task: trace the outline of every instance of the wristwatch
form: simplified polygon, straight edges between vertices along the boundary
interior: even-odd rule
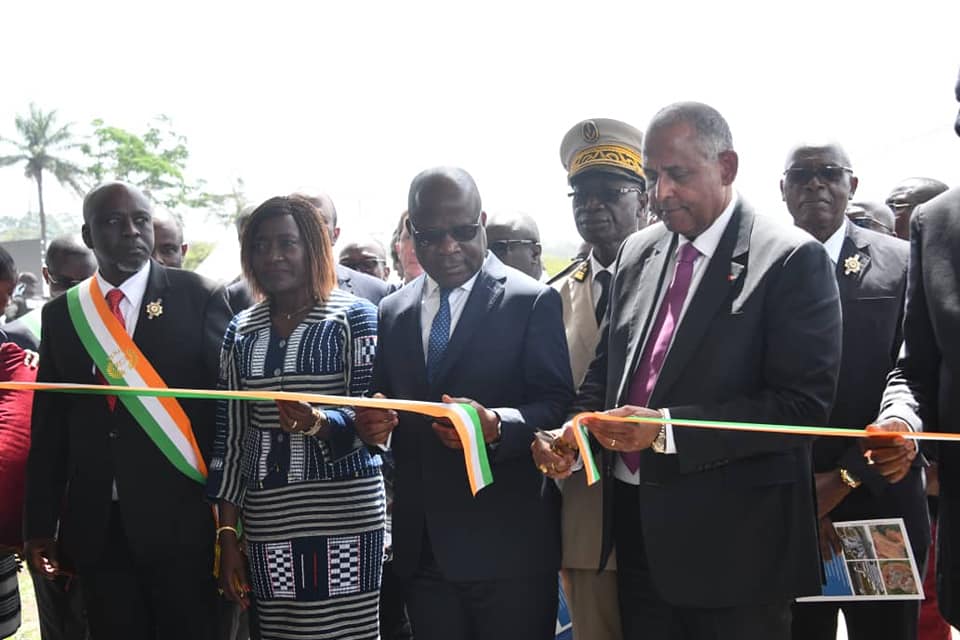
[[[666,452],[666,424],[662,424],[658,433],[651,445],[652,451],[662,454]],[[666,417],[661,409],[659,412],[662,418]]]
[[[839,472],[842,482],[852,489],[855,489],[861,486],[862,481],[860,480],[846,469],[840,467]]]

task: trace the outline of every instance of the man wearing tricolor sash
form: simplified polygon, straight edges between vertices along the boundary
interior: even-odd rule
[[[28,463],[25,523],[26,554],[34,568],[52,576],[70,571],[80,575],[93,638],[211,638],[215,630],[216,585],[212,576],[214,521],[210,506],[204,501],[204,479],[213,436],[213,404],[204,401],[86,395],[37,394],[34,402],[31,449]],[[150,203],[140,191],[127,184],[111,183],[93,189],[84,200],[83,240],[97,256],[98,272],[43,308],[39,380],[123,386],[214,388],[217,379],[219,348],[230,313],[223,290],[190,272],[165,268],[149,259],[154,244]]]

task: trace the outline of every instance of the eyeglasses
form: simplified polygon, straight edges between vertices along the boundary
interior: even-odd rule
[[[375,257],[371,257],[356,261],[347,261],[341,260],[339,264],[354,270],[362,270],[363,268],[374,269],[380,265],[385,265],[386,261],[383,259]]]
[[[851,168],[835,165],[823,165],[816,167],[792,167],[783,172],[787,181],[797,185],[804,185],[808,183],[816,176],[822,182],[837,183],[841,180],[845,173],[853,173]]]
[[[625,194],[631,192],[643,193],[644,189],[640,187],[621,187],[617,188],[607,187],[597,187],[599,188],[581,189],[575,189],[566,195],[573,199],[574,205],[584,205],[592,196],[604,204],[612,204],[616,202]]]
[[[510,250],[515,247],[526,246],[540,246],[540,242],[533,240],[527,240],[516,239],[512,240],[499,240],[490,243],[490,249],[496,253],[501,251],[505,252]]]
[[[48,270],[47,276],[49,285],[57,286],[61,288],[68,289],[84,281],[82,280],[77,280],[64,276],[57,276]]]
[[[422,247],[440,244],[448,234],[455,242],[468,242],[473,240],[476,236],[481,226],[480,221],[480,216],[474,224],[459,225],[448,229],[431,228],[418,230],[409,218],[407,220],[407,225],[417,244]]]

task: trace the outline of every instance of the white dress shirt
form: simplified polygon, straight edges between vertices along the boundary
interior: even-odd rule
[[[123,292],[124,296],[120,303],[120,309],[124,317],[127,335],[134,336],[140,310],[148,283],[150,270],[150,261],[148,260],[144,267],[121,283],[118,287],[108,283],[98,270],[95,275],[104,297],[112,290],[118,288]]]
[[[672,337],[670,346],[665,357],[669,357],[669,351],[679,330],[686,312],[706,271],[706,267],[715,253],[725,230],[731,218],[738,201],[738,196],[735,191],[730,202],[718,218],[691,242],[700,254],[694,261],[691,283]],[[667,268],[670,275],[662,288],[656,307],[653,312],[655,318],[675,273],[679,250],[691,241],[681,235],[676,249],[669,260]],[[621,457],[617,455],[614,472],[617,479],[634,485],[639,484],[639,472],[631,472]],[[666,437],[665,454],[677,454],[672,425],[667,424],[665,429]],[[665,418],[670,419],[669,411],[664,408]]]
[[[822,243],[833,263],[838,264],[843,245],[844,238],[846,234],[846,225],[851,223],[845,220],[840,226],[827,240]]]
[[[124,317],[126,333],[130,336],[134,335],[139,313],[148,283],[151,264],[149,259],[146,264],[136,273],[129,277],[118,287],[111,284],[105,280],[98,270],[95,275],[105,299],[110,290],[118,288],[125,294],[120,303],[120,310]],[[119,499],[116,482],[114,479],[112,489],[112,498],[115,502]],[[96,364],[93,369],[96,375]]]
[[[440,307],[440,286],[426,273],[421,301],[420,313],[423,351],[425,362],[429,352],[429,339],[433,321]],[[450,335],[452,335],[462,313],[471,290],[479,274],[479,271],[461,285],[451,290],[448,299],[451,314]]]

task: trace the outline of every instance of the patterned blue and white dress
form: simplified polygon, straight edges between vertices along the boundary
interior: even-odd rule
[[[215,500],[225,500],[240,507],[262,638],[289,640],[299,638],[378,638],[378,605],[384,537],[385,500],[379,456],[372,455],[355,434],[351,409],[329,407],[324,411],[335,429],[328,440],[281,431],[277,406],[272,402],[222,401],[218,407],[216,440],[208,482],[208,495]],[[373,305],[336,288],[326,302],[317,304],[287,339],[272,330],[268,303],[260,303],[235,316],[227,330],[221,357],[221,388],[245,390],[279,390],[355,396],[368,391],[376,345],[377,311]]]

